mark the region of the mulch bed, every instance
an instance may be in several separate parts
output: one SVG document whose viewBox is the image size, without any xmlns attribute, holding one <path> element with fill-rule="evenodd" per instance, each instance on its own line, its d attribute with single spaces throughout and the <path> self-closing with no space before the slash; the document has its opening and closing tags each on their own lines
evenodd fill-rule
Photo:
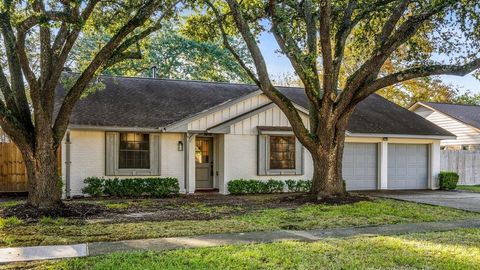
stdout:
<svg viewBox="0 0 480 270">
<path fill-rule="evenodd" d="M 98 220 L 109 223 L 124 222 L 155 221 L 188 220 L 210 220 L 230 217 L 264 209 L 280 208 L 287 209 L 293 209 L 305 204 L 327 204 L 332 205 L 347 204 L 372 200 L 368 197 L 352 195 L 342 197 L 317 200 L 315 196 L 308 194 L 301 194 L 284 193 L 280 194 L 264 194 L 260 195 L 228 196 L 218 194 L 186 195 L 162 199 L 97 198 L 88 198 L 65 201 L 59 208 L 39 210 L 23 204 L 0 209 L 0 217 L 7 217 L 14 216 L 33 223 L 45 215 L 54 218 L 62 217 L 83 220 Z M 106 204 L 124 203 L 131 202 L 127 208 L 107 208 Z"/>
<path fill-rule="evenodd" d="M 47 209 L 38 209 L 29 205 L 25 204 L 21 204 L 4 208 L 2 212 L 1 211 L 1 216 L 6 217 L 10 217 L 14 216 L 20 219 L 26 220 L 28 221 L 37 220 L 40 218 L 45 216 L 55 218 L 61 217 L 72 218 L 85 218 L 91 216 L 101 215 L 105 211 L 105 207 L 98 205 L 91 204 L 85 203 L 78 203 L 74 204 L 62 204 L 55 208 Z"/>
</svg>

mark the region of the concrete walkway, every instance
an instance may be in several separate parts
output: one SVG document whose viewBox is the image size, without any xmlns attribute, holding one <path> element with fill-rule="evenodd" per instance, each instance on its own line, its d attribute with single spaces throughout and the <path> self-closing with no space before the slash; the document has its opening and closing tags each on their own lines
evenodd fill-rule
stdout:
<svg viewBox="0 0 480 270">
<path fill-rule="evenodd" d="M 114 252 L 137 251 L 151 250 L 160 251 L 187 248 L 212 247 L 214 246 L 253 243 L 264 243 L 287 240 L 308 241 L 315 241 L 327 238 L 337 238 L 364 235 L 368 236 L 383 235 L 391 235 L 439 231 L 444 231 L 461 228 L 480 228 L 480 219 L 470 220 L 400 224 L 347 228 L 325 229 L 320 229 L 300 231 L 287 231 L 287 230 L 267 232 L 259 232 L 216 234 L 188 237 L 179 237 L 122 241 L 114 242 L 101 242 L 69 245 L 6 248 L 0 249 L 0 264 L 14 262 L 92 256 L 112 253 Z"/>
<path fill-rule="evenodd" d="M 467 192 L 451 191 L 395 191 L 391 190 L 389 191 L 383 191 L 367 192 L 366 194 L 373 196 L 381 197 L 414 202 L 447 207 L 480 213 L 480 193 Z"/>
</svg>

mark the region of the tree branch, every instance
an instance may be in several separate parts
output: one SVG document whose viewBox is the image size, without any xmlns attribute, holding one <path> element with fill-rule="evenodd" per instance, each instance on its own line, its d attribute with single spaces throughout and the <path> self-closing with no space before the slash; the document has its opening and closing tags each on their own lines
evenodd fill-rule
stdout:
<svg viewBox="0 0 480 270">
<path fill-rule="evenodd" d="M 252 57 L 257 71 L 261 89 L 265 94 L 268 97 L 282 110 L 287 117 L 298 139 L 309 149 L 313 149 L 315 144 L 304 124 L 297 110 L 291 101 L 276 89 L 271 83 L 265 61 L 261 52 L 251 31 L 240 10 L 240 8 L 236 0 L 226 0 L 229 6 L 233 16 L 235 24 L 238 30 L 243 38 Z"/>
<path fill-rule="evenodd" d="M 252 80 L 256 85 L 260 87 L 260 83 L 257 77 L 253 71 L 248 67 L 244 61 L 236 51 L 234 48 L 230 43 L 228 39 L 228 36 L 225 31 L 223 23 L 223 19 L 219 12 L 216 8 L 209 0 L 205 0 L 206 4 L 211 8 L 215 15 L 217 25 L 219 29 L 221 34 L 224 47 L 230 52 L 242 68 Z"/>
<path fill-rule="evenodd" d="M 121 45 L 122 41 L 137 28 L 144 24 L 144 23 L 157 9 L 163 2 L 159 0 L 150 0 L 144 4 L 132 18 L 122 27 L 118 31 L 100 51 L 95 56 L 90 63 L 78 78 L 65 97 L 61 106 L 53 127 L 55 140 L 61 141 L 67 127 L 70 115 L 76 102 L 81 96 L 87 86 L 99 68 L 103 67 L 109 60 L 116 48 Z"/>
<path fill-rule="evenodd" d="M 395 73 L 385 76 L 381 78 L 377 79 L 360 90 L 356 95 L 355 99 L 366 97 L 371 94 L 385 87 L 389 86 L 409 80 L 417 78 L 430 76 L 435 75 L 447 75 L 464 76 L 480 68 L 480 58 L 472 61 L 466 64 L 462 65 L 434 65 L 423 67 L 416 67 L 408 69 Z"/>
</svg>

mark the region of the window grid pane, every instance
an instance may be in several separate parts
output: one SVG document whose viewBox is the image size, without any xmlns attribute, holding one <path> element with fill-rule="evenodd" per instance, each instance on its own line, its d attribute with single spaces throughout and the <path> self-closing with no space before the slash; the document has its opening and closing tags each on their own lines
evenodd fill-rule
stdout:
<svg viewBox="0 0 480 270">
<path fill-rule="evenodd" d="M 124 169 L 150 169 L 149 140 L 149 134 L 133 133 L 120 133 L 119 154 L 119 168 Z"/>
<path fill-rule="evenodd" d="M 295 169 L 295 136 L 270 136 L 270 169 Z"/>
</svg>

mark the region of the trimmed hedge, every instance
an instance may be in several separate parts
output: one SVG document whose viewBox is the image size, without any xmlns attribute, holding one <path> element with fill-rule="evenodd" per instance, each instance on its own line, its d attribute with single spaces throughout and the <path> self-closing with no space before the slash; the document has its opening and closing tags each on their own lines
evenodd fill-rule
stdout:
<svg viewBox="0 0 480 270">
<path fill-rule="evenodd" d="M 439 175 L 439 181 L 440 189 L 445 190 L 452 190 L 456 188 L 459 179 L 459 175 L 455 172 L 440 172 Z"/>
<path fill-rule="evenodd" d="M 311 188 L 312 184 L 313 183 L 309 180 L 286 180 L 285 182 L 287 186 L 289 192 L 309 192 Z"/>
<path fill-rule="evenodd" d="M 95 177 L 88 177 L 83 181 L 86 185 L 82 190 L 83 193 L 94 197 L 98 197 L 104 195 L 110 196 L 129 197 L 151 196 L 152 197 L 166 197 L 170 195 L 176 195 L 180 192 L 177 178 L 133 178 L 121 179 L 115 178 L 111 179 L 107 179 Z"/>
<path fill-rule="evenodd" d="M 309 192 L 311 185 L 311 181 L 307 180 L 286 180 L 285 182 L 280 180 L 273 180 L 273 179 L 266 181 L 251 179 L 248 180 L 244 179 L 236 179 L 228 182 L 227 188 L 230 193 L 235 195 L 244 194 L 256 194 L 277 193 L 284 192 L 286 187 L 288 192 Z"/>
</svg>

